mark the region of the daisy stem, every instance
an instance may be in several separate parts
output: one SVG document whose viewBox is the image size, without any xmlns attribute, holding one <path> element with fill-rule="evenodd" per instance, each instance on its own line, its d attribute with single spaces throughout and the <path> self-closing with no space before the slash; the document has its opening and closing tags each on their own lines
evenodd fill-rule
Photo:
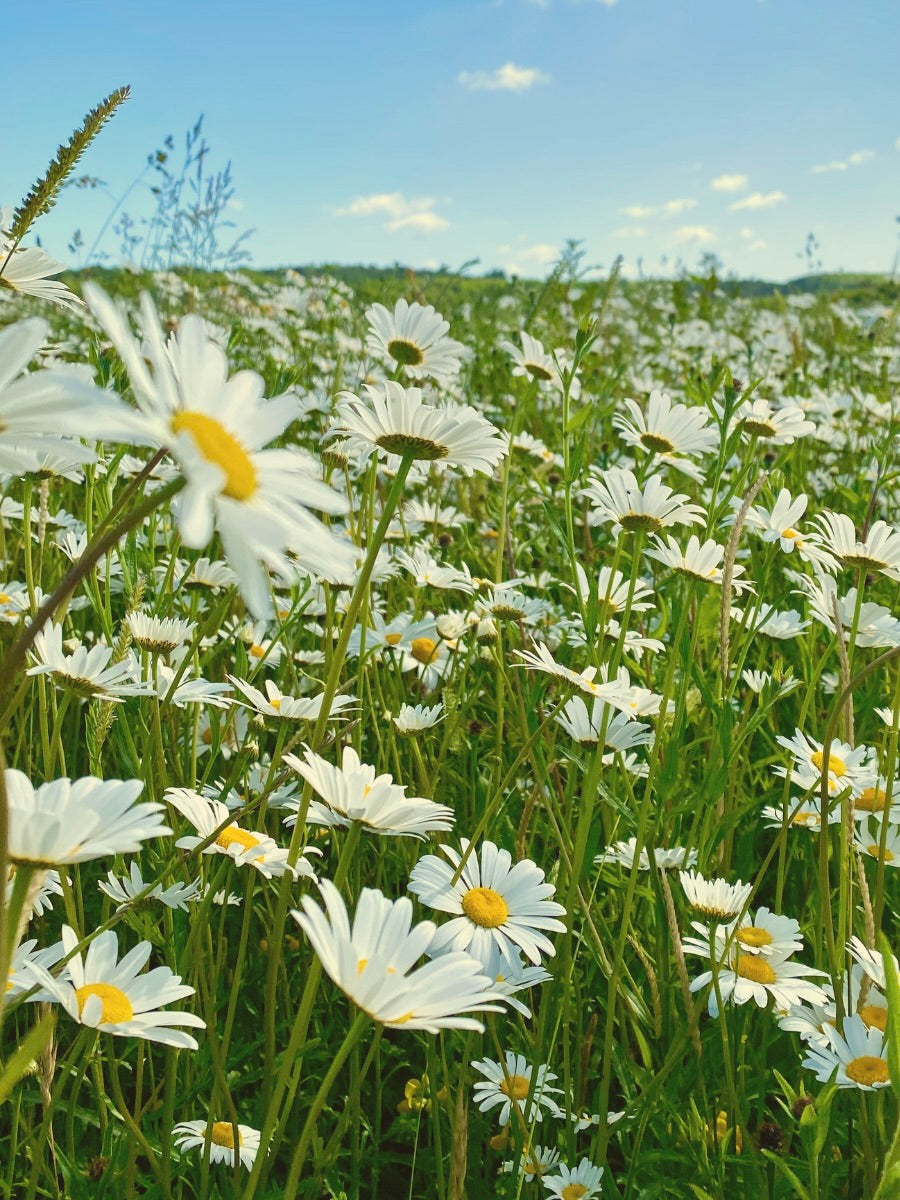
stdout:
<svg viewBox="0 0 900 1200">
<path fill-rule="evenodd" d="M 301 1172 L 314 1134 L 316 1122 L 327 1100 L 334 1083 L 352 1049 L 356 1046 L 370 1024 L 369 1015 L 359 1011 L 336 1054 L 323 1080 L 309 1109 L 291 1165 L 286 1185 L 282 1195 L 282 1200 L 294 1200 Z"/>
</svg>

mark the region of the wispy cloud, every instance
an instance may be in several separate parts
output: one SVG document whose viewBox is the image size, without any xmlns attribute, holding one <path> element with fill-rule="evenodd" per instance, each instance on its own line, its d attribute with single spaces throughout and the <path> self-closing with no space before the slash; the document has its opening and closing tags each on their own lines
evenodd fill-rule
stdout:
<svg viewBox="0 0 900 1200">
<path fill-rule="evenodd" d="M 618 211 L 634 220 L 639 220 L 659 215 L 670 216 L 676 215 L 696 207 L 697 201 L 691 198 L 676 198 L 655 206 L 637 205 L 630 205 Z"/>
<path fill-rule="evenodd" d="M 853 152 L 847 156 L 846 160 L 834 160 L 827 163 L 814 165 L 811 169 L 812 173 L 842 172 L 848 170 L 852 166 L 858 166 L 874 157 L 875 151 L 867 148 Z"/>
<path fill-rule="evenodd" d="M 786 194 L 780 190 L 767 193 L 755 192 L 744 198 L 729 205 L 730 211 L 738 211 L 748 209 L 759 209 L 772 207 L 786 200 Z"/>
<path fill-rule="evenodd" d="M 622 238 L 643 238 L 648 236 L 648 230 L 642 226 L 628 226 L 619 228 L 614 231 L 614 236 Z"/>
<path fill-rule="evenodd" d="M 716 240 L 716 234 L 705 226 L 697 225 L 695 226 L 685 226 L 681 227 L 675 231 L 675 240 L 681 243 L 690 243 L 707 244 Z"/>
<path fill-rule="evenodd" d="M 512 62 L 507 62 L 492 72 L 478 71 L 462 71 L 457 78 L 459 83 L 471 91 L 487 90 L 492 91 L 525 91 L 538 84 L 547 84 L 551 76 L 537 68 L 521 67 Z"/>
<path fill-rule="evenodd" d="M 535 243 L 530 245 L 524 244 L 524 242 L 515 245 L 505 244 L 497 247 L 498 253 L 503 256 L 503 261 L 504 270 L 510 274 L 522 275 L 535 268 L 546 267 L 555 262 L 559 256 L 559 249 L 556 245 L 548 243 Z"/>
<path fill-rule="evenodd" d="M 748 175 L 736 173 L 732 174 L 725 173 L 710 181 L 712 189 L 721 192 L 731 193 L 743 191 L 748 185 Z"/>
<path fill-rule="evenodd" d="M 433 197 L 408 198 L 402 192 L 380 193 L 357 197 L 349 205 L 335 209 L 335 215 L 361 217 L 380 215 L 388 217 L 384 227 L 391 231 L 410 229 L 426 232 L 440 231 L 449 227 L 450 222 L 433 210 L 437 202 Z"/>
</svg>

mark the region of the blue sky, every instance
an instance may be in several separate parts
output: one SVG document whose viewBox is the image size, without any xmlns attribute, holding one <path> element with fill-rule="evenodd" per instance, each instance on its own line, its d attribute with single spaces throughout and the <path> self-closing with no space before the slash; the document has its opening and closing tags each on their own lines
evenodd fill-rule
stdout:
<svg viewBox="0 0 900 1200">
<path fill-rule="evenodd" d="M 651 275 L 713 251 L 736 273 L 782 279 L 804 272 L 801 254 L 808 232 L 816 235 L 825 269 L 889 270 L 896 254 L 900 192 L 900 94 L 896 73 L 900 7 L 894 0 L 508 0 L 398 0 L 388 3 L 329 0 L 183 1 L 46 0 L 18 8 L 14 30 L 8 30 L 0 95 L 6 115 L 2 204 L 17 201 L 83 113 L 118 84 L 131 83 L 134 95 L 85 156 L 80 170 L 103 179 L 118 196 L 142 170 L 147 156 L 171 132 L 177 145 L 202 111 L 213 167 L 231 161 L 238 197 L 230 218 L 256 230 L 249 244 L 258 267 L 328 261 L 456 266 L 476 256 L 484 270 L 497 267 L 540 276 L 568 237 L 583 239 L 588 261 L 608 268 L 617 253 Z M 69 189 L 36 229 L 48 251 L 68 262 L 67 242 L 77 226 L 90 244 L 112 207 L 106 196 Z M 143 184 L 126 205 L 136 216 L 150 212 Z M 103 243 L 118 260 L 116 239 Z"/>
</svg>

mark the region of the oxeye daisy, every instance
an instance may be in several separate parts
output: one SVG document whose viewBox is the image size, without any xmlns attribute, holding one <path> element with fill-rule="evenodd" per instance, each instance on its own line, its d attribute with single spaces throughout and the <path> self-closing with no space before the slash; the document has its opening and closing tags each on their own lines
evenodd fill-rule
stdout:
<svg viewBox="0 0 900 1200">
<path fill-rule="evenodd" d="M 285 553 L 290 550 L 310 569 L 326 575 L 340 569 L 351 570 L 355 552 L 308 512 L 308 507 L 332 514 L 347 513 L 348 501 L 317 478 L 318 467 L 312 457 L 294 449 L 268 447 L 296 418 L 296 402 L 291 394 L 265 400 L 263 379 L 253 371 L 243 370 L 229 378 L 227 358 L 198 315 L 188 314 L 166 343 L 157 312 L 148 294 L 141 297 L 144 347 L 135 340 L 120 309 L 94 284 L 85 284 L 85 296 L 92 311 L 115 346 L 127 370 L 140 412 L 126 411 L 121 422 L 120 439 L 168 448 L 186 478 L 186 487 L 176 500 L 178 531 L 186 547 L 203 549 L 217 531 L 248 608 L 259 618 L 270 618 L 272 609 L 265 569 L 267 565 L 289 578 L 292 569 Z"/>
<path fill-rule="evenodd" d="M 857 936 L 852 936 L 846 946 L 848 952 L 862 968 L 866 975 L 883 990 L 886 986 L 885 969 L 882 954 L 878 951 L 871 949 Z M 900 962 L 892 955 L 895 972 L 900 970 Z"/>
<path fill-rule="evenodd" d="M 808 420 L 800 405 L 788 403 L 779 408 L 764 398 L 756 396 L 742 402 L 735 412 L 732 423 L 733 427 L 740 427 L 744 439 L 754 437 L 769 445 L 792 444 L 795 439 L 808 436 L 816 431 L 816 425 Z"/>
<path fill-rule="evenodd" d="M 629 532 L 659 533 L 663 528 L 676 524 L 690 524 L 703 521 L 704 513 L 700 507 L 690 502 L 686 495 L 678 494 L 662 483 L 660 475 L 654 475 L 641 485 L 632 471 L 624 468 L 613 467 L 591 481 L 583 493 L 592 506 L 592 524 L 611 523 L 613 536 L 622 531 Z"/>
<path fill-rule="evenodd" d="M 61 941 L 44 948 L 38 948 L 37 939 L 30 939 L 21 943 L 16 949 L 9 967 L 6 985 L 7 999 L 29 991 L 36 985 L 44 983 L 48 973 L 64 956 L 66 952 Z M 30 1002 L 54 1001 L 55 995 L 43 988 L 29 997 Z M 67 977 L 67 972 L 65 967 L 59 978 Z"/>
<path fill-rule="evenodd" d="M 458 342 L 446 336 L 450 326 L 432 306 L 424 306 L 399 298 L 392 312 L 380 303 L 375 303 L 366 310 L 365 316 L 370 328 L 367 338 L 367 349 L 391 367 L 401 367 L 410 378 L 417 379 L 431 377 L 443 383 L 451 379 L 458 373 L 464 347 Z"/>
<path fill-rule="evenodd" d="M 444 716 L 443 704 L 439 701 L 433 706 L 403 704 L 398 713 L 391 718 L 393 724 L 398 733 L 405 736 L 411 736 L 423 731 L 434 727 Z"/>
<path fill-rule="evenodd" d="M 559 1149 L 535 1145 L 522 1152 L 517 1163 L 509 1159 L 501 1165 L 500 1172 L 506 1174 L 514 1174 L 525 1177 L 526 1181 L 539 1180 L 559 1166 L 560 1154 Z"/>
<path fill-rule="evenodd" d="M 752 884 L 737 883 L 731 884 L 721 878 L 707 879 L 697 871 L 680 871 L 679 878 L 689 904 L 697 911 L 721 921 L 736 917 L 744 910 L 752 892 Z"/>
<path fill-rule="evenodd" d="M 433 1033 L 443 1028 L 484 1029 L 480 1021 L 464 1014 L 480 1011 L 501 1011 L 497 996 L 480 963 L 464 952 L 451 953 L 420 966 L 415 965 L 430 947 L 435 927 L 429 920 L 412 926 L 412 903 L 406 896 L 393 902 L 376 889 L 362 889 L 352 923 L 339 892 L 329 880 L 319 882 L 325 911 L 307 896 L 302 899 L 303 912 L 294 911 L 292 915 L 308 937 L 327 974 L 371 1019 L 392 1028 L 422 1029 Z"/>
<path fill-rule="evenodd" d="M 154 654 L 169 654 L 191 639 L 197 623 L 176 618 L 161 618 L 142 612 L 131 612 L 125 618 L 135 645 Z"/>
<path fill-rule="evenodd" d="M 824 1004 L 828 996 L 820 985 L 811 981 L 808 976 L 825 976 L 826 972 L 803 964 L 790 961 L 790 951 L 783 950 L 765 955 L 750 951 L 734 938 L 729 945 L 719 928 L 716 932 L 713 952 L 709 943 L 696 939 L 686 939 L 684 945 L 686 952 L 709 958 L 715 953 L 717 961 L 715 969 L 704 972 L 691 982 L 690 991 L 697 991 L 712 983 L 715 976 L 722 1002 L 741 1005 L 753 999 L 759 1007 L 765 1007 L 771 997 L 776 1009 L 786 1010 L 793 1004 L 804 1002 L 816 1005 Z M 708 1011 L 711 1018 L 720 1015 L 716 987 L 711 987 L 708 1001 Z"/>
<path fill-rule="evenodd" d="M 265 681 L 265 694 L 237 677 L 229 674 L 228 678 L 247 699 L 239 703 L 263 716 L 282 721 L 312 721 L 317 719 L 321 712 L 323 693 L 310 697 L 296 697 L 284 694 L 272 680 Z M 348 695 L 338 694 L 333 697 L 329 709 L 329 719 L 339 719 L 342 713 L 358 705 L 356 699 Z"/>
<path fill-rule="evenodd" d="M 520 334 L 521 348 L 506 340 L 500 342 L 499 347 L 513 359 L 513 376 L 529 377 L 541 383 L 548 383 L 561 390 L 560 375 L 552 356 L 545 351 L 542 343 L 523 330 Z"/>
<path fill-rule="evenodd" d="M 16 244 L 10 232 L 13 223 L 14 211 L 12 206 L 4 206 L 0 211 L 0 288 L 7 288 L 20 293 L 47 300 L 62 308 L 77 312 L 83 307 L 83 301 L 62 282 L 51 277 L 67 269 L 65 265 L 56 261 L 39 246 L 24 247 Z M 0 363 L 4 360 L 0 351 Z"/>
<path fill-rule="evenodd" d="M 55 1000 L 63 1006 L 71 1017 L 80 1023 L 114 1035 L 144 1038 L 178 1048 L 197 1049 L 197 1040 L 177 1027 L 206 1028 L 200 1017 L 188 1012 L 163 1011 L 161 1007 L 194 994 L 195 989 L 181 983 L 181 978 L 164 965 L 142 973 L 152 951 L 151 942 L 142 941 L 119 961 L 116 934 L 110 930 L 100 933 L 91 943 L 83 960 L 80 951 L 67 961 L 68 980 L 61 977 L 52 980 L 52 991 Z M 62 930 L 62 945 L 67 956 L 74 951 L 80 940 L 73 928 L 65 925 Z"/>
<path fill-rule="evenodd" d="M 498 1118 L 501 1126 L 508 1125 L 513 1105 L 521 1113 L 526 1125 L 543 1119 L 545 1108 L 555 1117 L 559 1110 L 554 1096 L 563 1094 L 561 1089 L 551 1085 L 558 1077 L 542 1064 L 535 1070 L 523 1055 L 506 1050 L 503 1063 L 490 1060 L 474 1061 L 470 1066 L 485 1078 L 474 1085 L 474 1102 L 481 1112 L 487 1112 L 499 1106 Z"/>
<path fill-rule="evenodd" d="M 176 1124 L 173 1128 L 174 1142 L 183 1152 L 199 1148 L 203 1154 L 203 1147 L 209 1142 L 209 1163 L 223 1163 L 233 1169 L 237 1159 L 247 1171 L 252 1168 L 260 1148 L 261 1132 L 244 1124 L 237 1125 L 237 1141 L 235 1141 L 235 1126 L 230 1122 L 199 1119 Z"/>
<path fill-rule="evenodd" d="M 705 583 L 721 585 L 723 578 L 722 563 L 726 549 L 712 538 L 702 543 L 696 535 L 691 535 L 685 550 L 681 549 L 676 539 L 670 536 L 664 540 L 656 535 L 652 539 L 652 547 L 645 550 L 646 556 L 654 559 L 676 571 Z M 753 587 L 751 581 L 738 578 L 744 573 L 744 567 L 737 563 L 733 568 L 732 588 L 735 592 L 752 591 Z"/>
<path fill-rule="evenodd" d="M 697 852 L 683 847 L 653 848 L 653 855 L 657 869 L 662 870 L 678 869 L 693 866 L 697 859 Z M 636 853 L 637 839 L 633 837 L 608 846 L 605 852 L 595 857 L 594 863 L 599 866 L 611 863 L 617 863 L 629 870 L 633 868 Z M 650 868 L 650 855 L 647 847 L 642 847 L 638 860 L 638 869 L 647 872 Z"/>
<path fill-rule="evenodd" d="M 829 794 L 836 795 L 849 787 L 854 795 L 876 781 L 876 771 L 871 749 L 864 745 L 855 748 L 836 739 L 830 743 L 828 761 L 826 765 L 823 745 L 796 729 L 792 737 L 776 736 L 776 741 L 791 753 L 794 765 L 788 768 L 778 765 L 772 768 L 777 775 L 790 778 L 792 782 L 805 791 L 819 788 L 823 773 L 827 772 Z"/>
<path fill-rule="evenodd" d="M 175 845 L 191 851 L 218 830 L 214 839 L 205 846 L 202 854 L 226 854 L 239 866 L 251 866 L 267 878 L 280 876 L 289 871 L 297 878 L 316 878 L 309 862 L 301 855 L 292 869 L 288 864 L 288 849 L 279 847 L 275 841 L 265 833 L 250 832 L 233 821 L 218 829 L 232 815 L 226 804 L 218 800 L 207 798 L 188 788 L 169 788 L 165 794 L 167 801 L 193 824 L 197 831 L 197 836 L 191 835 L 178 839 Z"/>
<path fill-rule="evenodd" d="M 36 635 L 32 649 L 32 656 L 37 662 L 25 672 L 28 676 L 49 675 L 57 687 L 70 691 L 81 700 L 100 700 L 119 703 L 127 697 L 153 694 L 153 685 L 138 679 L 139 667 L 133 655 L 129 655 L 117 662 L 111 662 L 115 649 L 104 645 L 95 645 L 89 649 L 79 642 L 69 654 L 63 647 L 62 626 L 50 623 Z"/>
<path fill-rule="evenodd" d="M 162 822 L 163 805 L 153 802 L 135 803 L 143 788 L 142 781 L 101 780 L 91 776 L 73 780 L 62 778 L 34 787 L 26 775 L 16 769 L 7 769 L 5 775 L 9 812 L 8 857 L 13 864 L 46 867 L 83 862 L 113 854 L 137 852 L 145 840 L 169 834 L 172 830 Z"/>
<path fill-rule="evenodd" d="M 816 527 L 821 545 L 845 568 L 881 572 L 894 581 L 900 581 L 900 533 L 883 520 L 875 520 L 863 538 L 858 537 L 853 523 L 849 517 L 843 514 L 823 511 L 813 522 Z"/>
<path fill-rule="evenodd" d="M 862 855 L 884 862 L 889 868 L 900 868 L 900 828 L 890 823 L 885 828 L 882 821 L 878 817 L 869 819 L 862 825 L 857 827 L 854 844 Z"/>
<path fill-rule="evenodd" d="M 588 1158 L 582 1158 L 576 1168 L 570 1168 L 561 1163 L 558 1168 L 559 1174 L 547 1175 L 541 1181 L 549 1195 L 556 1197 L 560 1200 L 590 1200 L 599 1195 L 602 1185 L 603 1168 L 593 1165 Z"/>
<path fill-rule="evenodd" d="M 819 1082 L 828 1082 L 833 1076 L 838 1088 L 855 1088 L 866 1091 L 887 1087 L 891 1084 L 884 1031 L 874 1026 L 867 1026 L 858 1013 L 844 1018 L 840 1034 L 834 1026 L 825 1026 L 823 1034 L 827 1044 L 809 1043 L 802 1065 L 814 1071 Z"/>
<path fill-rule="evenodd" d="M 621 414 L 613 414 L 612 425 L 619 430 L 622 438 L 627 444 L 641 448 L 659 456 L 672 465 L 681 466 L 681 460 L 676 456 L 705 454 L 717 449 L 720 432 L 710 424 L 710 413 L 704 407 L 673 404 L 668 394 L 655 390 L 649 396 L 646 415 L 633 399 L 625 399 L 624 405 L 631 419 Z"/>
<path fill-rule="evenodd" d="M 467 950 L 486 966 L 489 962 L 493 944 L 502 949 L 518 945 L 532 963 L 539 964 L 542 954 L 555 955 L 553 944 L 543 931 L 565 932 L 565 927 L 558 917 L 566 915 L 564 907 L 549 898 L 555 894 L 555 886 L 546 882 L 544 872 L 531 860 L 522 860 L 514 865 L 508 851 L 500 849 L 491 841 L 484 841 L 480 849 L 469 854 L 461 868 L 462 856 L 449 845 L 440 846 L 450 864 L 430 854 L 419 860 L 410 876 L 409 888 L 424 904 L 439 911 L 459 915 L 437 929 L 432 947 L 432 953 L 441 953 L 444 949 Z M 467 839 L 460 839 L 463 852 L 467 852 L 470 844 Z"/>
<path fill-rule="evenodd" d="M 136 898 L 144 892 L 141 903 L 157 901 L 168 908 L 186 910 L 188 903 L 200 899 L 200 884 L 196 881 L 189 884 L 176 883 L 164 888 L 159 882 L 148 889 L 148 884 L 144 881 L 139 864 L 133 861 L 130 866 L 128 875 L 118 878 L 113 871 L 109 871 L 107 881 L 99 881 L 98 886 L 101 892 L 117 902 L 117 911 L 121 911 L 135 904 Z"/>
<path fill-rule="evenodd" d="M 790 955 L 803 948 L 803 938 L 799 931 L 799 924 L 795 919 L 771 913 L 767 907 L 760 907 L 754 916 L 749 915 L 724 925 L 718 924 L 713 930 L 698 922 L 692 922 L 692 928 L 701 936 L 697 938 L 684 938 L 685 951 L 709 956 L 710 938 L 714 937 L 717 945 L 717 954 L 722 955 L 728 946 L 737 945 L 740 954 L 760 954 L 764 956 L 781 954 Z"/>
<path fill-rule="evenodd" d="M 338 398 L 336 431 L 348 436 L 352 444 L 369 455 L 377 449 L 389 454 L 389 465 L 396 465 L 400 457 L 410 454 L 414 460 L 433 462 L 460 469 L 467 476 L 476 471 L 491 476 L 496 465 L 507 453 L 506 442 L 495 427 L 470 406 L 450 404 L 442 406 L 434 406 L 424 403 L 420 388 L 406 388 L 390 379 L 379 386 L 364 385 L 366 400 L 348 392 L 341 392 Z"/>
</svg>

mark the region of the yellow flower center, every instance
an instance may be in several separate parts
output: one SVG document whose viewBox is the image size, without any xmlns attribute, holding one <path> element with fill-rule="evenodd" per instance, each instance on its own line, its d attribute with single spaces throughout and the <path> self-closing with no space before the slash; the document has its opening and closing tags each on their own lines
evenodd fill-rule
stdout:
<svg viewBox="0 0 900 1200">
<path fill-rule="evenodd" d="M 881 858 L 886 862 L 890 862 L 894 861 L 895 855 L 891 850 L 885 847 L 883 855 L 879 844 L 872 844 L 867 847 L 867 851 L 869 855 L 875 858 Z"/>
<path fill-rule="evenodd" d="M 229 1148 L 233 1150 L 235 1148 L 234 1137 L 234 1126 L 228 1122 L 215 1122 L 212 1126 L 210 1135 L 210 1139 L 213 1144 Z M 241 1143 L 240 1132 L 238 1130 L 238 1147 Z"/>
<path fill-rule="evenodd" d="M 746 926 L 741 928 L 737 932 L 737 939 L 742 945 L 758 948 L 772 944 L 773 939 L 770 933 L 764 928 L 752 926 Z"/>
<path fill-rule="evenodd" d="M 875 787 L 869 787 L 864 789 L 856 801 L 856 809 L 869 812 L 883 812 L 887 799 L 887 793 L 882 789 Z"/>
<path fill-rule="evenodd" d="M 96 996 L 101 1000 L 102 1006 L 101 1024 L 116 1024 L 131 1021 L 134 1014 L 129 998 L 123 991 L 113 985 L 101 983 L 91 983 L 76 989 L 76 996 L 80 1017 L 83 1012 L 86 1003 L 90 997 Z"/>
<path fill-rule="evenodd" d="M 276 711 L 280 711 L 282 702 L 282 698 L 276 697 L 277 698 L 270 699 L 269 703 L 271 707 L 275 709 Z"/>
<path fill-rule="evenodd" d="M 866 1026 L 870 1028 L 874 1027 L 883 1032 L 886 1032 L 888 1012 L 886 1008 L 879 1005 L 868 1004 L 864 1006 L 859 1010 L 859 1014 Z"/>
<path fill-rule="evenodd" d="M 499 1086 L 501 1092 L 512 1099 L 517 1101 L 526 1099 L 529 1091 L 530 1083 L 530 1079 L 520 1075 L 514 1074 L 502 1080 Z"/>
<path fill-rule="evenodd" d="M 887 1062 L 881 1057 L 864 1055 L 853 1059 L 846 1065 L 845 1070 L 848 1077 L 855 1082 L 867 1086 L 872 1086 L 877 1083 L 889 1083 L 889 1075 Z"/>
<path fill-rule="evenodd" d="M 800 537 L 799 531 L 792 528 L 787 528 L 781 531 L 781 538 L 788 540 L 794 540 Z"/>
<path fill-rule="evenodd" d="M 665 454 L 671 453 L 675 448 L 674 444 L 667 438 L 659 434 L 649 432 L 642 433 L 639 439 L 646 448 L 652 451 Z"/>
<path fill-rule="evenodd" d="M 587 1194 L 587 1188 L 579 1182 L 574 1182 L 566 1185 L 562 1190 L 561 1195 L 562 1200 L 579 1200 Z"/>
<path fill-rule="evenodd" d="M 402 633 L 393 632 L 385 635 L 385 642 L 391 646 L 395 646 L 402 640 Z"/>
<path fill-rule="evenodd" d="M 736 973 L 741 977 L 760 984 L 771 984 L 775 982 L 777 977 L 773 969 L 763 957 L 759 956 L 740 954 L 737 959 Z"/>
<path fill-rule="evenodd" d="M 433 640 L 427 637 L 421 637 L 413 640 L 411 644 L 410 653 L 416 660 L 424 665 L 431 663 L 435 658 L 437 654 L 437 643 Z"/>
<path fill-rule="evenodd" d="M 216 839 L 216 844 L 227 851 L 231 845 L 238 845 L 246 849 L 252 848 L 260 843 L 260 838 L 235 824 L 225 828 Z"/>
<path fill-rule="evenodd" d="M 827 768 L 828 772 L 837 778 L 841 778 L 846 774 L 847 770 L 846 766 L 842 759 L 833 753 L 830 753 Z M 820 772 L 823 770 L 825 761 L 823 751 L 815 751 L 811 756 L 811 762 Z"/>
<path fill-rule="evenodd" d="M 263 657 L 266 652 L 264 648 L 255 644 L 249 648 L 249 654 L 253 657 L 258 659 Z"/>
<path fill-rule="evenodd" d="M 255 468 L 248 454 L 236 439 L 215 419 L 203 413 L 187 410 L 176 414 L 172 421 L 172 433 L 189 432 L 199 453 L 208 461 L 220 467 L 227 479 L 222 493 L 230 498 L 241 501 L 249 500 L 257 489 L 257 477 Z"/>
<path fill-rule="evenodd" d="M 495 928 L 502 925 L 507 919 L 509 912 L 506 902 L 498 892 L 490 888 L 479 887 L 468 890 L 461 900 L 463 913 L 475 924 L 487 928 Z"/>
<path fill-rule="evenodd" d="M 11 598 L 8 594 L 4 592 L 0 592 L 0 603 L 5 604 L 10 603 Z"/>
</svg>

